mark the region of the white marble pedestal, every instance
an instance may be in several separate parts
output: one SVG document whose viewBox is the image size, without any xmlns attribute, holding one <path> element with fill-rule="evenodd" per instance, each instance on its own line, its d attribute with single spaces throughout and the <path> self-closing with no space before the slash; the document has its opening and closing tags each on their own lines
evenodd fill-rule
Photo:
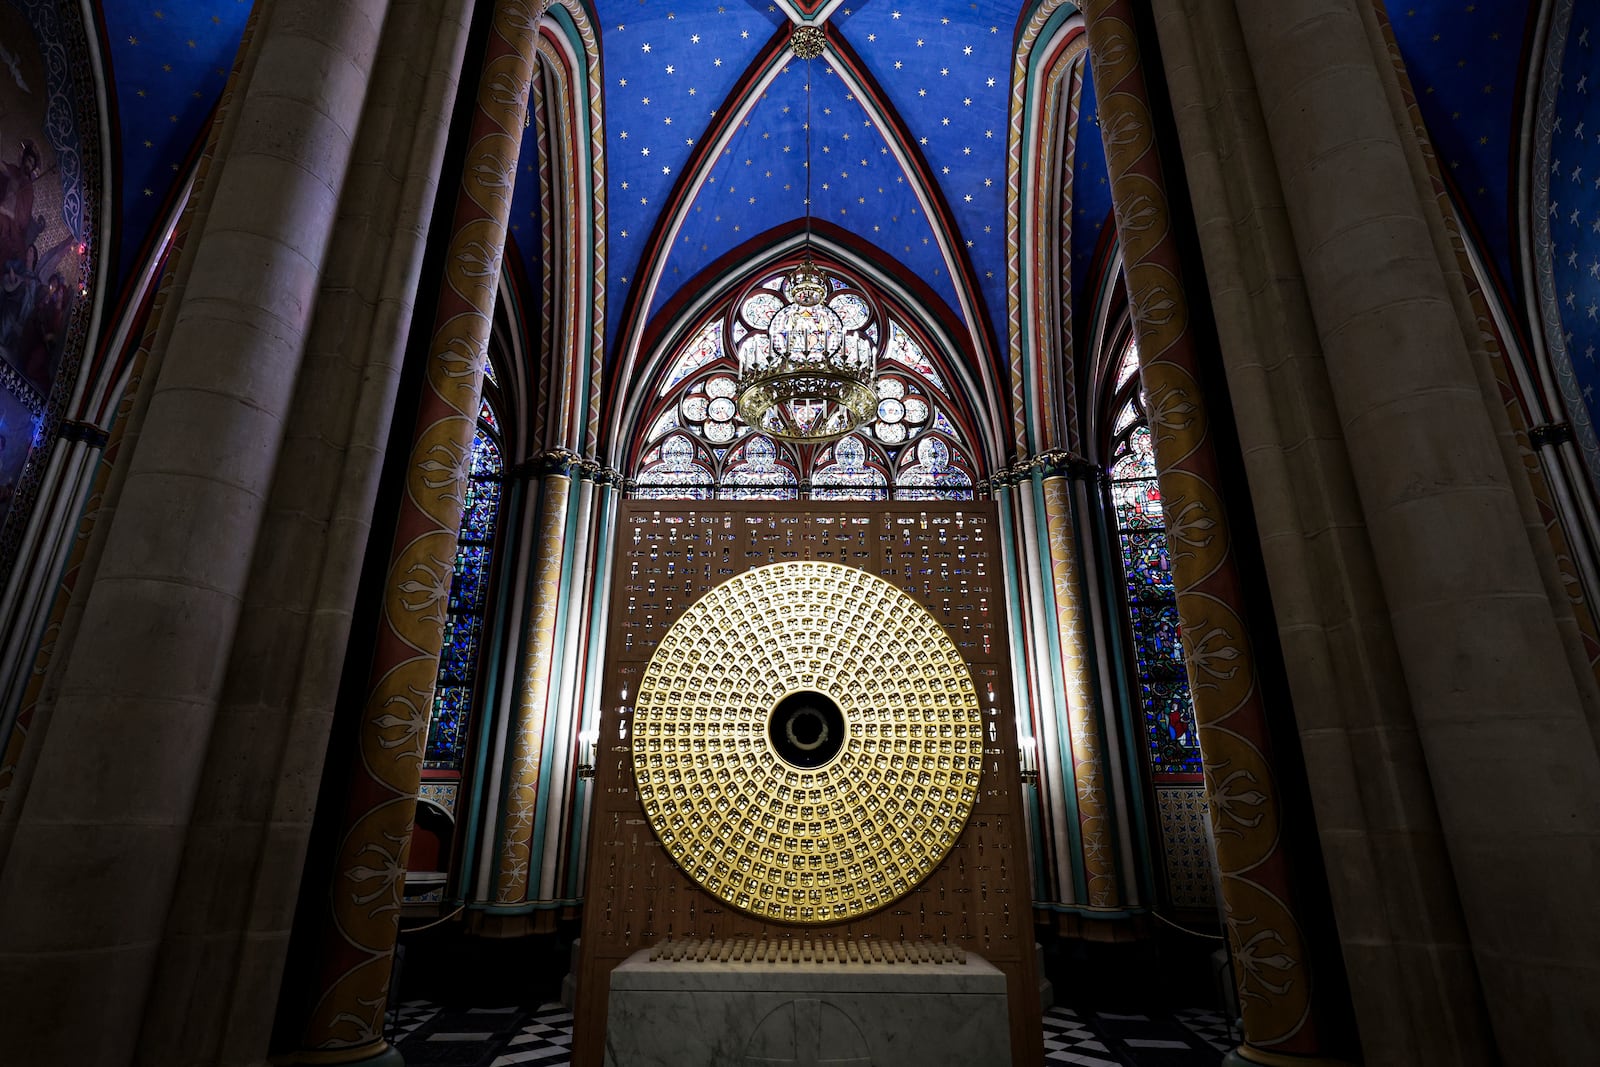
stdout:
<svg viewBox="0 0 1600 1067">
<path fill-rule="evenodd" d="M 994 1067 L 1011 1064 L 1005 975 L 979 957 L 968 955 L 964 964 L 891 964 L 858 962 L 754 963 L 651 960 L 647 949 L 623 962 L 611 973 L 605 1060 L 607 1067 Z"/>
</svg>

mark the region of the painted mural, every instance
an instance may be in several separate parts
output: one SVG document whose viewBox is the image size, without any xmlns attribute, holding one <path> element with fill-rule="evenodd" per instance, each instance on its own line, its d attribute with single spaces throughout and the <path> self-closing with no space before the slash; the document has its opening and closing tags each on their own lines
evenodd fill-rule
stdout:
<svg viewBox="0 0 1600 1067">
<path fill-rule="evenodd" d="M 42 0 L 0 0 L 0 531 L 0 565 L 10 560 L 70 378 L 82 349 L 91 266 L 89 240 L 92 198 L 80 134 L 82 101 L 92 98 L 76 81 L 84 69 L 82 26 L 63 17 L 61 6 Z"/>
</svg>

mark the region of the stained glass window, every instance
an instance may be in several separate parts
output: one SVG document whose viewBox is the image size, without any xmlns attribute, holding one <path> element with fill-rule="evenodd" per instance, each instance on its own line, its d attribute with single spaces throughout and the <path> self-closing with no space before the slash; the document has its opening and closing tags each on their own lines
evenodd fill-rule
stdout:
<svg viewBox="0 0 1600 1067">
<path fill-rule="evenodd" d="M 763 434 L 752 437 L 732 455 L 724 471 L 720 496 L 724 499 L 747 499 L 792 500 L 798 497 L 798 480 L 792 466 L 780 460 L 777 445 Z"/>
<path fill-rule="evenodd" d="M 708 500 L 713 497 L 715 480 L 711 471 L 700 459 L 701 450 L 697 448 L 695 442 L 684 434 L 676 433 L 646 455 L 643 468 L 639 473 L 634 495 L 643 498 Z"/>
<path fill-rule="evenodd" d="M 472 447 L 457 549 L 444 630 L 444 637 L 423 767 L 433 770 L 461 770 L 469 731 L 484 637 L 484 628 L 504 466 L 500 447 L 494 435 L 499 423 L 492 408 L 485 401 Z"/>
<path fill-rule="evenodd" d="M 852 434 L 842 439 L 820 458 L 818 467 L 813 475 L 811 497 L 818 500 L 883 500 L 888 498 L 888 480 L 883 466 L 875 455 L 869 462 L 869 445 L 858 436 Z"/>
<path fill-rule="evenodd" d="M 900 471 L 894 496 L 898 500 L 964 500 L 972 498 L 972 479 L 947 439 L 940 435 L 930 434 L 918 441 L 914 453 Z"/>
<path fill-rule="evenodd" d="M 783 274 L 774 274 L 747 288 L 673 355 L 654 395 L 658 398 L 640 422 L 647 429 L 633 466 L 634 496 L 647 498 L 877 500 L 972 499 L 976 477 L 972 451 L 945 381 L 928 352 L 907 327 L 882 313 L 852 287 L 838 283 L 828 305 L 846 327 L 876 342 L 888 332 L 879 368 L 877 417 L 864 428 L 834 443 L 795 446 L 755 432 L 739 415 L 736 406 L 738 351 L 766 349 L 770 344 L 765 330 L 783 307 Z"/>
<path fill-rule="evenodd" d="M 1123 565 L 1129 625 L 1135 653 L 1134 665 L 1151 769 L 1156 781 L 1200 781 L 1202 770 L 1194 713 L 1185 671 L 1166 529 L 1153 454 L 1153 445 L 1136 374 L 1137 350 L 1131 346 L 1117 372 L 1118 391 L 1113 406 L 1110 489 Z"/>
</svg>

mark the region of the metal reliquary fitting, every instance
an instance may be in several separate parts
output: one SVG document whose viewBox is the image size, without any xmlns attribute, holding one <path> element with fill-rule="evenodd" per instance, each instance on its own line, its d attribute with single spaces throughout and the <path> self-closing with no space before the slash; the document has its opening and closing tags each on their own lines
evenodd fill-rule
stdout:
<svg viewBox="0 0 1600 1067">
<path fill-rule="evenodd" d="M 791 49 L 797 57 L 808 60 L 821 56 L 825 48 L 825 31 L 819 26 L 807 24 L 796 27 L 791 36 Z"/>
<path fill-rule="evenodd" d="M 904 896 L 938 867 L 957 840 L 977 799 L 983 764 L 984 728 L 975 684 L 959 651 L 932 614 L 886 581 L 855 568 L 824 562 L 790 562 L 758 567 L 709 592 L 682 615 L 664 637 L 640 679 L 632 741 L 634 775 L 645 814 L 675 864 L 724 903 L 763 919 L 800 924 L 838 923 L 862 916 Z M 691 655 L 713 633 L 726 652 L 709 660 Z M 845 625 L 856 614 L 874 619 L 872 626 Z"/>
</svg>

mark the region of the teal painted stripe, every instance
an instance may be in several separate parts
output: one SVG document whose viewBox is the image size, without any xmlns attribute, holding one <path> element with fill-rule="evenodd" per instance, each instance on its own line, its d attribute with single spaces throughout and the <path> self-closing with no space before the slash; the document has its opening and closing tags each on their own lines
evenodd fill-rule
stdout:
<svg viewBox="0 0 1600 1067">
<path fill-rule="evenodd" d="M 1028 662 L 1020 631 L 1026 627 L 1026 616 L 1019 611 L 1020 596 L 1018 582 L 1020 551 L 1017 542 L 1015 517 L 1008 487 L 995 488 L 994 497 L 998 510 L 1002 552 L 1002 568 L 1005 573 L 1008 623 L 1014 620 L 1018 625 L 1008 627 L 1008 638 L 1013 663 L 1021 663 L 1026 676 Z M 1024 794 L 1024 800 L 1029 805 L 1035 830 L 1030 840 L 1035 898 L 1049 895 L 1049 864 L 1043 836 L 1044 823 L 1040 789 L 1036 788 Z M 1017 694 L 1013 676 L 1013 712 L 1019 722 L 1025 721 L 1024 710 L 1017 706 L 1019 700 L 1027 700 L 1026 690 Z M 1031 737 L 1031 722 L 1027 722 L 1028 732 Z"/>
<path fill-rule="evenodd" d="M 495 592 L 495 620 L 490 643 L 483 653 L 489 668 L 478 710 L 480 715 L 466 806 L 466 820 L 456 822 L 466 830 L 457 868 L 455 888 L 451 903 L 458 905 L 465 902 L 481 843 L 480 822 L 486 786 L 486 770 L 495 722 L 488 712 L 498 706 L 506 681 L 503 670 L 508 634 L 521 629 L 510 625 L 507 619 L 516 561 L 504 554 L 507 547 L 514 551 L 521 541 L 521 521 L 526 485 L 520 481 L 513 483 L 510 498 L 505 507 L 496 539 L 497 548 L 502 552 L 498 587 Z"/>
<path fill-rule="evenodd" d="M 1027 160 L 1037 156 L 1034 115 L 1041 105 L 1037 91 L 1038 84 L 1037 69 L 1043 58 L 1044 49 L 1038 47 L 1038 43 L 1048 41 L 1060 28 L 1063 23 L 1078 14 L 1077 7 L 1064 3 L 1050 18 L 1035 39 L 1035 46 L 1030 54 L 1026 93 L 1021 127 L 1024 137 L 1020 159 Z M 1029 315 L 1019 314 L 1019 350 L 1022 354 L 1024 399 L 1022 415 L 1030 450 L 1038 452 L 1045 437 L 1044 427 L 1034 426 L 1032 419 L 1036 389 L 1033 369 L 1040 354 L 1033 349 Z M 1031 260 L 1025 249 L 1019 260 L 1019 295 L 1025 302 L 1034 285 L 1030 266 Z M 1023 206 L 1032 202 L 1033 187 L 1029 167 L 1020 166 L 1018 203 Z M 1069 269 L 1065 279 L 1070 288 L 1071 273 Z M 1020 222 L 1021 229 L 1026 232 L 1027 222 Z M 1026 16 L 1019 25 L 1026 24 Z"/>
<path fill-rule="evenodd" d="M 577 479 L 569 479 L 567 509 L 562 546 L 561 576 L 559 580 L 554 631 L 551 647 L 551 664 L 547 679 L 543 731 L 540 748 L 539 782 L 533 814 L 532 840 L 530 844 L 528 882 L 530 890 L 535 890 L 542 866 L 546 836 L 544 817 L 550 803 L 551 779 L 555 756 L 552 743 L 556 727 L 557 709 L 554 702 L 558 695 L 563 671 L 567 611 L 573 568 L 576 516 L 580 494 L 575 490 Z"/>
<path fill-rule="evenodd" d="M 1127 919 L 1154 914 L 1154 909 L 1146 907 L 1132 907 L 1107 909 L 1042 901 L 1035 901 L 1033 905 L 1034 909 L 1059 914 L 1070 914 L 1093 919 Z"/>
<path fill-rule="evenodd" d="M 524 915 L 540 911 L 547 911 L 570 907 L 581 906 L 582 900 L 551 900 L 527 901 L 517 905 L 494 904 L 477 904 L 469 905 L 468 910 L 483 914 L 509 916 Z"/>
<path fill-rule="evenodd" d="M 1102 490 L 1092 485 L 1086 493 L 1092 515 L 1086 517 L 1085 527 L 1094 531 L 1101 580 L 1102 602 L 1105 608 L 1104 630 L 1108 637 L 1108 654 L 1114 689 L 1115 711 L 1124 752 L 1124 773 L 1129 786 L 1127 793 L 1131 812 L 1130 825 L 1136 837 L 1134 855 L 1141 863 L 1136 874 L 1142 897 L 1155 900 L 1155 858 L 1151 848 L 1150 815 L 1146 800 L 1143 752 L 1147 742 L 1141 723 L 1134 716 L 1134 699 L 1128 684 L 1127 666 L 1131 652 L 1124 644 L 1123 614 L 1125 610 L 1125 592 L 1119 586 L 1116 577 L 1121 571 L 1120 544 L 1112 545 L 1111 524 Z"/>
<path fill-rule="evenodd" d="M 1048 522 L 1043 493 L 1043 473 L 1035 469 L 1029 482 L 1034 502 L 1034 514 L 1041 582 L 1041 599 L 1047 617 L 1041 621 L 1047 646 L 1051 693 L 1050 709 L 1055 718 L 1057 737 L 1056 755 L 1062 771 L 1063 801 L 1068 814 L 1067 836 L 1071 850 L 1070 857 L 1076 899 L 1087 899 L 1087 881 L 1083 858 L 1082 831 L 1078 806 L 1075 762 L 1072 755 L 1070 720 L 1066 713 L 1066 695 L 1058 629 L 1059 609 L 1055 596 L 1053 566 L 1050 556 Z"/>
<path fill-rule="evenodd" d="M 592 599 L 584 686 L 577 699 L 580 718 L 578 726 L 582 728 L 581 716 L 589 693 L 597 690 L 602 683 L 601 673 L 604 657 L 601 612 L 595 609 L 611 570 L 615 537 L 612 527 L 618 494 L 610 487 L 597 485 L 594 489 L 600 500 L 594 511 L 597 548 L 591 573 L 594 592 Z M 578 856 L 583 847 L 581 798 L 583 791 L 592 790 L 594 779 L 581 779 L 577 780 L 575 800 L 566 831 L 566 848 L 569 856 Z M 581 901 L 582 889 L 579 878 L 579 862 L 568 863 L 565 891 L 568 897 Z M 603 717 L 603 693 L 595 724 L 597 730 Z M 600 757 L 603 736 L 596 744 L 596 765 Z"/>
</svg>

